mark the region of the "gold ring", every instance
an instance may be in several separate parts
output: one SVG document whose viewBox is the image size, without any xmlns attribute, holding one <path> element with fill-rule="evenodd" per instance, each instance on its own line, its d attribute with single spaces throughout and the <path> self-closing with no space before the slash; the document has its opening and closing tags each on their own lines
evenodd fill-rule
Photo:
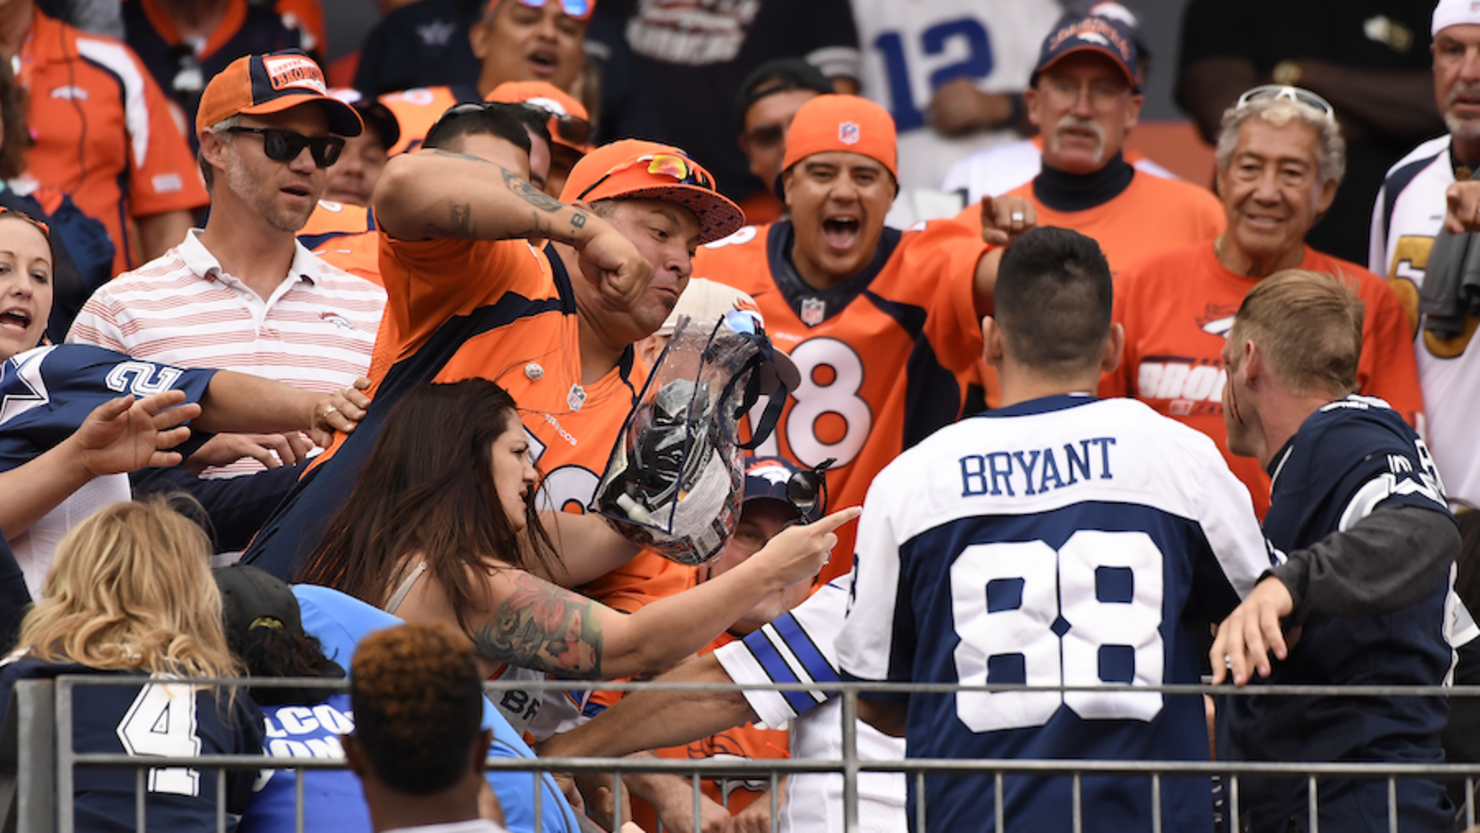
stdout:
<svg viewBox="0 0 1480 833">
<path fill-rule="evenodd" d="M 327 419 L 330 415 L 339 411 L 337 407 L 331 404 L 325 407 L 326 408 L 323 414 L 323 418 Z"/>
</svg>

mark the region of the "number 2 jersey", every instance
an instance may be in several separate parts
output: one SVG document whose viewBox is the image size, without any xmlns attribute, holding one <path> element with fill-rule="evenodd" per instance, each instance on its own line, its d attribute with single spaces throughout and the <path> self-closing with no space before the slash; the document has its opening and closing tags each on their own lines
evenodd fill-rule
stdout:
<svg viewBox="0 0 1480 833">
<path fill-rule="evenodd" d="M 110 350 L 87 345 L 60 345 L 35 348 L 13 356 L 0 365 L 0 472 L 15 469 L 55 447 L 81 427 L 93 409 L 117 397 L 130 394 L 140 398 L 174 389 L 184 390 L 187 402 L 199 402 L 216 371 L 211 369 L 186 369 L 132 358 Z M 120 474 L 95 478 L 10 541 L 33 598 L 39 598 L 41 586 L 56 547 L 66 532 L 94 511 L 107 505 L 132 499 L 128 477 Z"/>
<path fill-rule="evenodd" d="M 837 646 L 845 680 L 1065 686 L 1196 684 L 1200 673 L 1199 630 L 1227 615 L 1272 562 L 1247 494 L 1209 438 L 1130 400 L 1070 395 L 1019 403 L 945 428 L 903 455 L 874 480 L 860 523 L 852 600 Z M 910 695 L 906 740 L 910 758 L 998 759 L 1205 760 L 1209 754 L 1202 697 L 1154 693 L 1038 692 L 1003 691 Z M 1151 830 L 1151 782 L 1143 776 L 1084 777 L 1083 816 L 1085 831 Z M 928 776 L 924 789 L 931 830 L 986 830 L 994 809 L 993 779 L 985 774 Z M 1071 778 L 1008 775 L 1002 795 L 1007 829 L 1070 830 Z M 1161 782 L 1163 830 L 1211 831 L 1213 820 L 1208 778 L 1172 778 Z M 920 798 L 911 787 L 909 819 Z"/>
<path fill-rule="evenodd" d="M 976 234 L 952 221 L 932 221 L 916 232 L 884 228 L 875 257 L 863 272 L 837 287 L 819 292 L 803 282 L 789 261 L 794 234 L 789 220 L 768 226 L 747 227 L 700 250 L 693 273 L 734 287 L 750 294 L 764 316 L 768 337 L 796 363 L 803 379 L 786 404 L 773 435 L 754 452 L 762 456 L 781 456 L 810 467 L 833 457 L 836 462 L 826 476 L 831 509 L 861 504 L 873 477 L 906 448 L 960 417 L 983 345 L 973 294 L 976 265 L 988 248 Z M 854 524 L 841 528 L 835 556 L 821 574 L 821 583 L 848 572 Z"/>
<path fill-rule="evenodd" d="M 22 655 L 0 664 L 0 719 L 14 704 L 11 697 L 19 680 L 50 679 L 63 675 L 102 675 L 116 677 L 119 684 L 81 683 L 72 689 L 73 749 L 82 754 L 124 754 L 140 757 L 140 766 L 147 767 L 148 756 L 184 757 L 222 755 L 256 755 L 262 753 L 264 734 L 263 714 L 244 690 L 231 699 L 228 691 L 174 683 L 142 685 L 145 675 L 100 671 L 77 664 L 53 663 Z M 205 832 L 216 829 L 217 781 L 215 768 L 146 768 L 145 830 Z M 135 830 L 136 767 L 77 767 L 74 772 L 75 829 L 97 833 Z M 242 813 L 249 801 L 257 770 L 226 769 L 225 802 L 229 820 Z"/>
</svg>

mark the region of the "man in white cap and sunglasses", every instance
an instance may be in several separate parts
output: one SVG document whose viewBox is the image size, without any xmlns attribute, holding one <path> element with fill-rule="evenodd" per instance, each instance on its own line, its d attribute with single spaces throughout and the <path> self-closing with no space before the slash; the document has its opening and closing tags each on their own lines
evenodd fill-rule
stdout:
<svg viewBox="0 0 1480 833">
<path fill-rule="evenodd" d="M 1232 456 L 1225 443 L 1222 351 L 1235 314 L 1245 294 L 1261 280 L 1278 271 L 1295 268 L 1335 275 L 1352 284 L 1365 306 L 1363 341 L 1357 379 L 1361 394 L 1383 398 L 1411 424 L 1417 426 L 1423 408 L 1416 381 L 1407 320 L 1393 293 L 1379 278 L 1358 265 L 1317 252 L 1303 242 L 1309 230 L 1333 201 L 1344 171 L 1344 143 L 1330 104 L 1306 89 L 1269 84 L 1246 91 L 1225 113 L 1216 149 L 1216 184 L 1228 226 L 1220 236 L 1144 259 L 1115 276 L 1114 319 L 1125 328 L 1126 342 L 1120 366 L 1101 380 L 1100 396 L 1134 396 L 1158 411 L 1204 432 L 1218 443 L 1232 470 L 1248 488 L 1261 519 L 1270 505 L 1270 476 L 1253 458 Z"/>
<path fill-rule="evenodd" d="M 301 51 L 291 50 L 241 57 L 215 76 L 202 95 L 196 121 L 200 169 L 212 201 L 206 228 L 190 230 L 182 243 L 148 264 L 101 287 L 84 306 L 67 338 L 69 342 L 96 345 L 144 359 L 186 367 L 224 369 L 253 374 L 324 394 L 351 387 L 367 374 L 386 295 L 379 286 L 324 263 L 294 238 L 315 208 L 348 137 L 360 136 L 364 128 L 360 115 L 348 104 L 329 96 L 320 67 Z M 289 471 L 228 486 L 201 483 L 190 472 L 212 481 L 294 464 L 308 455 L 314 445 L 300 434 L 282 435 L 219 435 L 208 442 L 187 461 L 188 471 L 155 472 L 202 499 L 223 537 L 244 542 L 292 485 L 297 475 Z"/>
</svg>

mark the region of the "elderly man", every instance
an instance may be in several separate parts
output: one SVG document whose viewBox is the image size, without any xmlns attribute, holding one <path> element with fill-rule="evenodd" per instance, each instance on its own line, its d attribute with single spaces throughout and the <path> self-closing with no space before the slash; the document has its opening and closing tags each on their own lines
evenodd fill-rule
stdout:
<svg viewBox="0 0 1480 833">
<path fill-rule="evenodd" d="M 1315 94 L 1294 87 L 1266 86 L 1247 91 L 1225 115 L 1217 147 L 1217 185 L 1227 220 L 1227 230 L 1217 237 L 1146 259 L 1116 278 L 1115 318 L 1126 330 L 1125 356 L 1119 368 L 1102 379 L 1101 396 L 1130 395 L 1224 443 L 1221 352 L 1232 318 L 1245 294 L 1261 280 L 1281 269 L 1297 268 L 1328 273 L 1354 283 L 1366 307 L 1362 355 L 1356 379 L 1362 393 L 1384 398 L 1413 425 L 1422 411 L 1406 318 L 1396 298 L 1379 278 L 1357 265 L 1318 253 L 1302 243 L 1307 232 L 1333 199 L 1343 172 L 1343 141 L 1330 105 Z M 1269 477 L 1255 461 L 1234 456 L 1222 447 L 1232 469 L 1248 487 L 1261 518 L 1269 505 Z"/>
<path fill-rule="evenodd" d="M 1028 199 L 1036 207 L 1039 225 L 1069 228 L 1096 239 L 1115 273 L 1139 259 L 1187 243 L 1208 239 L 1223 229 L 1223 219 L 1215 198 L 1202 187 L 1145 173 L 1126 161 L 1121 149 L 1127 132 L 1136 124 L 1142 104 L 1138 54 L 1133 33 L 1117 20 L 1095 15 L 1067 19 L 1043 41 L 1040 57 L 1030 85 L 1024 96 L 1030 119 L 1044 134 L 1042 170 L 1032 181 L 1008 193 Z M 978 210 L 969 206 L 957 219 L 975 226 Z"/>
<path fill-rule="evenodd" d="M 1235 685 L 1247 685 L 1257 673 L 1273 684 L 1439 686 L 1451 669 L 1452 654 L 1445 628 L 1450 569 L 1461 542 L 1427 448 L 1410 426 L 1378 398 L 1356 395 L 1364 304 L 1338 278 L 1290 269 L 1251 288 L 1239 308 L 1222 353 L 1227 375 L 1222 390 L 1228 447 L 1277 475 L 1263 528 L 1272 548 L 1289 556 L 1267 574 L 1221 627 L 1211 655 L 1215 683 L 1229 666 Z M 1449 710 L 1442 698 L 1231 696 L 1220 710 L 1229 740 L 1218 748 L 1220 759 L 1270 761 L 1364 761 L 1418 764 L 1444 761 L 1439 737 Z M 1239 796 L 1241 829 L 1262 833 L 1306 829 L 1312 800 L 1318 802 L 1321 830 L 1384 830 L 1390 817 L 1405 831 L 1453 831 L 1453 810 L 1437 782 L 1401 778 L 1394 789 L 1381 779 L 1322 779 L 1315 788 L 1299 779 L 1244 779 Z M 1281 628 L 1299 628 L 1299 637 L 1286 640 Z"/>
<path fill-rule="evenodd" d="M 1457 181 L 1468 180 L 1480 163 L 1480 11 L 1467 2 L 1442 0 L 1433 13 L 1433 92 L 1450 133 L 1419 145 L 1390 170 L 1376 202 L 1372 223 L 1368 267 L 1388 280 L 1415 328 L 1415 352 L 1426 417 L 1426 433 L 1451 500 L 1470 506 L 1480 506 L 1480 444 L 1474 441 L 1473 405 L 1480 396 L 1480 350 L 1468 351 L 1480 319 L 1471 312 L 1458 332 L 1444 332 L 1419 314 L 1419 295 L 1424 289 L 1429 253 L 1440 230 L 1445 189 Z"/>
<path fill-rule="evenodd" d="M 812 466 L 832 458 L 829 485 L 837 505 L 859 504 L 874 476 L 903 450 L 960 417 L 981 351 L 979 315 L 989 312 L 1000 252 L 989 250 L 982 237 L 949 220 L 930 222 L 921 229 L 903 232 L 885 226 L 885 216 L 897 193 L 897 146 L 893 120 L 880 106 L 856 96 L 822 95 L 807 101 L 796 114 L 788 134 L 781 178 L 790 217 L 768 226 L 748 227 L 703 249 L 696 261 L 696 271 L 749 293 L 765 317 L 769 334 L 801 369 L 802 384 L 792 394 L 773 434 L 756 452 Z M 1005 198 L 992 207 L 991 242 L 1006 242 L 1004 227 L 1032 223 L 1032 209 L 1023 200 Z M 851 563 L 852 531 L 840 531 L 840 545 L 822 574 L 824 582 L 847 572 Z"/>
</svg>

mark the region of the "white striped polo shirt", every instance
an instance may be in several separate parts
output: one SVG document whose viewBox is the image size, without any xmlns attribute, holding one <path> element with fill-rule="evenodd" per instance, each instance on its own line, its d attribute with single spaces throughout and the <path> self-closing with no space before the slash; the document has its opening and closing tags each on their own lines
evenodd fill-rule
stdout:
<svg viewBox="0 0 1480 833">
<path fill-rule="evenodd" d="M 85 304 L 68 334 L 67 342 L 97 345 L 139 358 L 186 367 L 223 369 L 247 373 L 325 394 L 342 389 L 367 372 L 386 298 L 383 288 L 324 262 L 297 243 L 288 275 L 266 300 L 236 278 L 223 272 L 218 261 L 198 239 L 199 229 L 192 229 L 181 244 L 164 255 L 103 285 Z M 262 470 L 261 463 L 248 458 L 224 467 L 207 469 L 205 477 L 228 477 Z"/>
</svg>

